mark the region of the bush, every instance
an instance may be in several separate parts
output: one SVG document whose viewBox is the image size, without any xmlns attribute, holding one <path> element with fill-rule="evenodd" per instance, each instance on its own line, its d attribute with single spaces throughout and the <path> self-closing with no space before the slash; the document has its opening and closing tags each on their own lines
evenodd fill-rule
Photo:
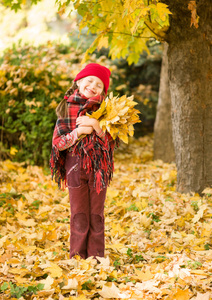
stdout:
<svg viewBox="0 0 212 300">
<path fill-rule="evenodd" d="M 20 161 L 27 160 L 31 163 L 48 165 L 49 156 L 51 149 L 51 142 L 53 130 L 56 121 L 55 108 L 62 98 L 64 93 L 71 84 L 72 79 L 74 79 L 79 69 L 78 65 L 82 58 L 80 53 L 75 51 L 75 49 L 68 49 L 70 53 L 66 53 L 67 48 L 57 46 L 49 45 L 36 48 L 28 46 L 9 49 L 5 52 L 1 62 L 0 73 L 0 95 L 1 99 L 0 104 L 1 133 L 3 141 L 4 148 L 16 147 L 18 151 L 15 158 Z"/>
<path fill-rule="evenodd" d="M 57 105 L 63 98 L 64 93 L 68 89 L 76 75 L 82 67 L 80 63 L 83 57 L 82 51 L 66 46 L 48 44 L 44 46 L 34 47 L 27 45 L 23 47 L 15 46 L 11 49 L 8 49 L 0 60 L 1 65 L 0 70 L 0 120 L 1 142 L 4 145 L 0 149 L 10 149 L 15 147 L 18 150 L 14 158 L 19 161 L 27 161 L 31 164 L 48 165 L 51 148 L 52 135 L 56 119 L 55 109 Z M 101 63 L 108 67 L 112 70 L 112 82 L 109 91 L 114 91 L 114 94 L 134 94 L 140 108 L 144 112 L 141 116 L 142 122 L 138 129 L 139 135 L 146 133 L 145 129 L 145 122 L 150 120 L 153 125 L 155 114 L 155 108 L 157 100 L 157 88 L 153 88 L 144 82 L 140 81 L 135 81 L 134 74 L 139 72 L 143 68 L 147 68 L 148 64 L 145 58 L 145 63 L 135 66 L 128 67 L 125 61 L 111 61 L 104 55 L 100 56 L 95 54 L 91 57 L 90 62 L 94 62 Z M 156 81 L 159 80 L 159 70 L 157 72 Z M 149 98 L 144 98 L 146 91 Z"/>
</svg>

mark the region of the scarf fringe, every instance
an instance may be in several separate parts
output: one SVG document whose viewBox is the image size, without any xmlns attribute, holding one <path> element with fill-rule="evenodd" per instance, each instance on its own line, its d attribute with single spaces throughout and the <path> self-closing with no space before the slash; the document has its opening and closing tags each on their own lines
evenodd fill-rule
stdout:
<svg viewBox="0 0 212 300">
<path fill-rule="evenodd" d="M 110 150 L 110 145 L 106 134 L 105 138 L 105 142 L 94 133 L 87 136 L 82 139 L 79 143 L 75 145 L 72 149 L 73 154 L 78 155 L 82 158 L 83 167 L 86 171 L 86 173 L 94 172 L 94 186 L 98 194 L 106 187 L 107 183 L 109 184 L 112 178 L 114 169 L 113 154 L 112 148 Z"/>
<path fill-rule="evenodd" d="M 66 150 L 64 151 L 59 151 L 56 147 L 52 147 L 52 148 L 49 165 L 50 167 L 52 180 L 53 180 L 57 183 L 59 188 L 63 190 L 64 190 L 67 185 L 66 175 L 65 164 L 66 154 Z M 62 166 L 64 167 L 61 167 Z"/>
</svg>

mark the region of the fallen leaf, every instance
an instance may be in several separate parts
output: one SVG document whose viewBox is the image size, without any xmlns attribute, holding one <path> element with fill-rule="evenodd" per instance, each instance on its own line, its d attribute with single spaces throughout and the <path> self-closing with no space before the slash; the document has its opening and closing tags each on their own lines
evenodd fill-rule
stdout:
<svg viewBox="0 0 212 300">
<path fill-rule="evenodd" d="M 54 278 L 58 277 L 58 278 L 62 276 L 62 269 L 56 264 L 51 262 L 50 264 L 51 266 L 44 269 L 46 272 L 50 273 L 50 276 Z"/>
<path fill-rule="evenodd" d="M 114 283 L 112 283 L 111 287 L 109 287 L 105 285 L 104 284 L 102 290 L 98 292 L 103 298 L 117 298 L 126 299 L 130 296 L 124 293 L 121 293 L 119 289 L 116 287 Z"/>
<path fill-rule="evenodd" d="M 45 279 L 38 282 L 44 284 L 44 289 L 48 291 L 49 290 L 51 290 L 51 286 L 54 282 L 54 279 L 50 276 L 49 276 Z"/>
<path fill-rule="evenodd" d="M 75 279 L 68 279 L 68 281 L 67 285 L 62 288 L 63 289 L 68 290 L 77 289 L 78 285 L 78 281 L 74 278 Z"/>
<path fill-rule="evenodd" d="M 189 289 L 183 290 L 182 290 L 178 288 L 176 292 L 175 292 L 170 296 L 166 299 L 169 300 L 189 300 L 192 295 L 191 291 Z"/>
<path fill-rule="evenodd" d="M 203 294 L 198 292 L 197 291 L 197 296 L 196 296 L 190 299 L 193 300 L 210 300 L 211 293 L 209 292 Z"/>
<path fill-rule="evenodd" d="M 138 277 L 139 280 L 143 281 L 147 281 L 153 278 L 155 276 L 149 271 L 151 270 L 147 270 L 144 272 L 137 269 L 135 269 L 135 273 Z"/>
</svg>

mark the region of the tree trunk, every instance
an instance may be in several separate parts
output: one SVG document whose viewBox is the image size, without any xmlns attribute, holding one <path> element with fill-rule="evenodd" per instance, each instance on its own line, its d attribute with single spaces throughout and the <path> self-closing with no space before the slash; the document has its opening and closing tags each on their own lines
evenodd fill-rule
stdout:
<svg viewBox="0 0 212 300">
<path fill-rule="evenodd" d="M 171 99 L 169 86 L 168 71 L 168 58 L 167 56 L 168 44 L 164 44 L 164 48 L 162 62 L 160 78 L 160 85 L 158 102 L 157 109 L 157 113 L 155 122 L 154 127 L 154 159 L 160 159 L 167 163 L 170 163 L 175 161 L 174 145 L 172 139 L 172 131 L 171 108 Z"/>
<path fill-rule="evenodd" d="M 211 21 L 212 19 L 212 6 L 210 0 L 201 0 L 197 1 L 197 13 L 199 16 L 199 27 L 190 26 L 191 18 L 191 13 L 188 9 L 188 0 L 176 0 L 169 3 L 170 8 L 173 14 L 171 21 L 170 31 L 168 35 L 169 47 L 168 51 L 169 67 L 169 73 L 172 108 L 172 117 L 173 135 L 176 157 L 176 163 L 178 172 L 177 185 L 178 192 L 202 192 L 204 188 L 212 185 L 212 86 L 211 79 L 212 51 L 211 47 L 212 33 Z"/>
</svg>

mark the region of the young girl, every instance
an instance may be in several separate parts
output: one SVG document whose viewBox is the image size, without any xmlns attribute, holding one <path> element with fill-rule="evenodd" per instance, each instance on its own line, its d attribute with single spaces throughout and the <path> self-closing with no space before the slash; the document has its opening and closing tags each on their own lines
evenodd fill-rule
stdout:
<svg viewBox="0 0 212 300">
<path fill-rule="evenodd" d="M 66 93 L 64 99 L 58 106 L 56 110 L 58 118 L 53 135 L 52 151 L 50 163 L 52 174 L 59 186 L 62 184 L 68 185 L 71 210 L 71 219 L 70 223 L 71 227 L 70 240 L 70 258 L 78 254 L 84 259 L 90 256 L 104 256 L 104 205 L 107 187 L 112 177 L 113 169 L 113 154 L 115 143 L 108 132 L 104 133 L 100 127 L 98 120 L 89 117 L 85 115 L 98 109 L 107 92 L 109 85 L 110 70 L 107 68 L 98 64 L 91 63 L 78 73 L 71 88 Z"/>
</svg>

